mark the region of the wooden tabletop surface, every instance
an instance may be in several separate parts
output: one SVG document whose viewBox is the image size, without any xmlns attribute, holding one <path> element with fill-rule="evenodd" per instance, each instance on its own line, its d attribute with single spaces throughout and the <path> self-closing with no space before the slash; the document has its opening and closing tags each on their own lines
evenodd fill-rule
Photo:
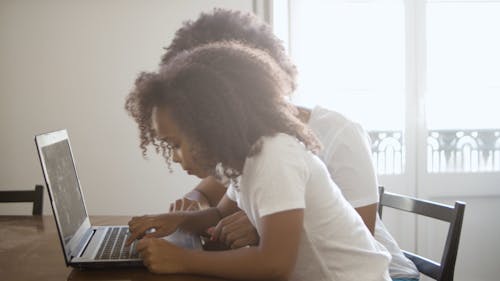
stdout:
<svg viewBox="0 0 500 281">
<path fill-rule="evenodd" d="M 50 280 L 111 280 L 115 281 L 122 280 L 145 280 L 211 281 L 220 280 L 216 278 L 188 275 L 161 275 L 151 273 L 144 268 L 126 269 L 86 270 L 84 271 L 66 267 L 53 216 L 0 216 L 0 280 L 7 280 L 39 281 Z M 93 225 L 109 225 L 126 224 L 130 218 L 113 216 L 99 216 L 90 218 Z"/>
</svg>

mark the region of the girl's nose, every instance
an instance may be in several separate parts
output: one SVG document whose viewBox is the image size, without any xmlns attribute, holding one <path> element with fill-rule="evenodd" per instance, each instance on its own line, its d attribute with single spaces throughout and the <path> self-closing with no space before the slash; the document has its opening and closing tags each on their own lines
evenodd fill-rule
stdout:
<svg viewBox="0 0 500 281">
<path fill-rule="evenodd" d="M 173 162 L 177 163 L 181 163 L 182 162 L 182 158 L 181 154 L 178 150 L 174 150 L 173 152 L 173 156 L 172 158 Z"/>
</svg>

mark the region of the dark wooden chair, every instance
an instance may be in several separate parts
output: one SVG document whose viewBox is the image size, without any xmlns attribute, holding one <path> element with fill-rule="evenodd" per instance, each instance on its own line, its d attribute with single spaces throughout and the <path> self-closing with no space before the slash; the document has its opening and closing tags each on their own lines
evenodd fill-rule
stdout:
<svg viewBox="0 0 500 281">
<path fill-rule="evenodd" d="M 444 221 L 449 223 L 448 232 L 443 253 L 439 262 L 420 256 L 418 254 L 403 250 L 406 257 L 413 261 L 420 272 L 438 281 L 452 281 L 454 277 L 454 272 L 458 249 L 465 207 L 465 202 L 456 201 L 454 206 L 447 205 L 439 203 L 388 192 L 384 192 L 384 187 L 379 187 L 380 199 L 378 210 L 380 216 L 382 219 L 382 211 L 384 207 L 388 207 Z"/>
<path fill-rule="evenodd" d="M 0 191 L 0 203 L 11 202 L 32 202 L 33 204 L 32 215 L 42 215 L 43 205 L 43 185 L 36 185 L 34 190 L 16 190 Z"/>
</svg>

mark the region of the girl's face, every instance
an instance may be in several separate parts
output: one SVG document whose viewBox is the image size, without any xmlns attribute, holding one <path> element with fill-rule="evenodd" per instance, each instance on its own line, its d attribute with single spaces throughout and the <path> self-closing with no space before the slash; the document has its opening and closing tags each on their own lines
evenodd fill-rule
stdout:
<svg viewBox="0 0 500 281">
<path fill-rule="evenodd" d="M 190 140 L 185 136 L 171 117 L 168 109 L 155 107 L 153 110 L 152 117 L 153 127 L 156 132 L 158 139 L 167 142 L 172 149 L 172 160 L 177 163 L 180 163 L 183 169 L 190 175 L 194 175 L 200 178 L 204 178 L 210 175 L 209 171 L 199 165 L 199 155 L 196 159 L 192 153 L 198 150 L 193 145 L 194 142 Z"/>
</svg>

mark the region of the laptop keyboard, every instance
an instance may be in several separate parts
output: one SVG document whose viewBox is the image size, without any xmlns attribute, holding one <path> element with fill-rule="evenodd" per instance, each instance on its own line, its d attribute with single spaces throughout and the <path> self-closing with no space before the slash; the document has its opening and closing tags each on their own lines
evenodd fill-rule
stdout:
<svg viewBox="0 0 500 281">
<path fill-rule="evenodd" d="M 96 255 L 96 259 L 100 260 L 113 259 L 134 259 L 139 258 L 138 252 L 136 251 L 135 246 L 136 242 L 135 241 L 129 246 L 125 246 L 125 242 L 129 234 L 128 227 L 113 227 L 108 230 L 102 243 Z"/>
</svg>

